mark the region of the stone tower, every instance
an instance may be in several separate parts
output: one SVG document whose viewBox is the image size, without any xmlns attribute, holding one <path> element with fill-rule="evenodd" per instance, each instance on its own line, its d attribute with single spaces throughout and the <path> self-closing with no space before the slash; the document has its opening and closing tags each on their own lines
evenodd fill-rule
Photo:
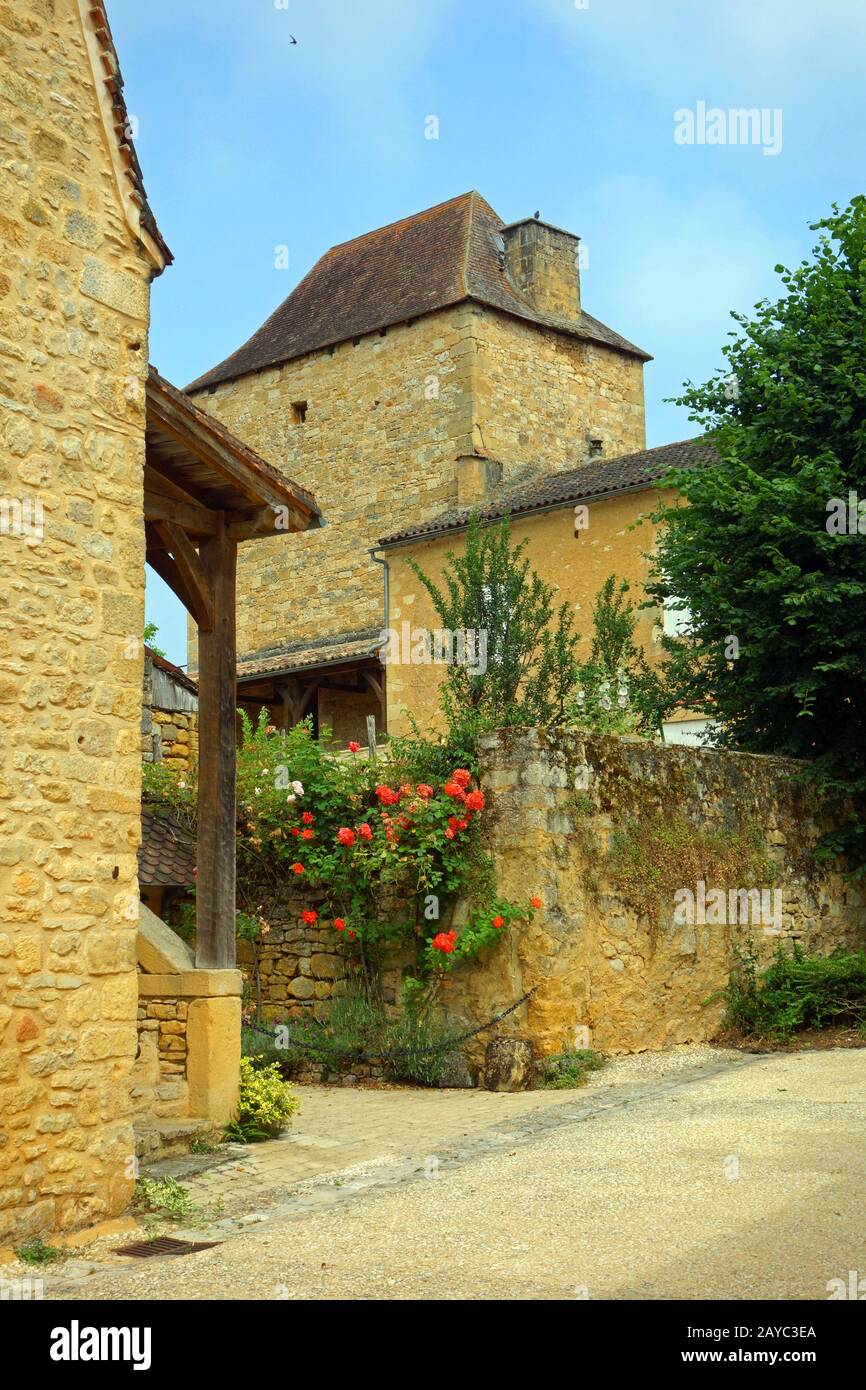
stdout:
<svg viewBox="0 0 866 1390">
<path fill-rule="evenodd" d="M 506 225 L 478 193 L 473 192 L 330 249 L 246 344 L 187 388 L 191 395 L 257 451 L 316 495 L 327 523 L 285 547 L 280 536 L 241 551 L 238 579 L 239 692 L 252 703 L 284 704 L 287 720 L 310 712 L 344 738 L 362 733 L 366 713 L 380 715 L 382 672 L 374 655 L 383 614 L 382 572 L 369 553 L 379 535 L 432 518 L 461 501 L 460 478 L 485 479 L 482 489 L 527 473 L 571 468 L 592 454 L 615 455 L 644 448 L 643 365 L 648 355 L 581 309 L 577 237 L 534 218 Z M 480 458 L 491 466 L 472 471 L 465 461 Z"/>
</svg>

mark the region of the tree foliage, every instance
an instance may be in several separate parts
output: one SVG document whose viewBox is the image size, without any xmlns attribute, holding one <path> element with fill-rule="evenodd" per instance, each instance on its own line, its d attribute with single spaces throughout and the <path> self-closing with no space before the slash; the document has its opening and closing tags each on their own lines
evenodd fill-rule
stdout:
<svg viewBox="0 0 866 1390">
<path fill-rule="evenodd" d="M 858 812 L 866 787 L 866 516 L 841 532 L 829 522 L 840 502 L 866 495 L 866 198 L 860 196 L 811 227 L 821 234 L 810 258 L 791 271 L 777 265 L 785 292 L 778 301 L 756 304 L 753 317 L 733 314 L 738 326 L 724 350 L 729 368 L 701 387 L 688 383 L 680 401 L 707 430 L 720 458 L 716 464 L 671 475 L 682 502 L 662 508 L 653 519 L 664 524 L 649 593 L 654 600 L 684 599 L 692 615 L 689 635 L 668 641 L 667 671 L 675 696 L 692 707 L 709 702 L 722 727 L 720 741 L 743 749 L 792 755 L 812 760 L 808 773 L 835 806 L 855 807 L 843 831 L 826 839 L 824 853 L 847 852 L 852 870 L 866 872 L 866 831 Z"/>
</svg>

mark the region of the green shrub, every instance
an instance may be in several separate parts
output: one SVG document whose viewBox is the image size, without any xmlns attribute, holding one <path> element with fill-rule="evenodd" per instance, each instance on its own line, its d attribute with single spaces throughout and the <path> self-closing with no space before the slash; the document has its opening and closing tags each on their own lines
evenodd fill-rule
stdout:
<svg viewBox="0 0 866 1390">
<path fill-rule="evenodd" d="M 196 1216 L 197 1210 L 187 1190 L 171 1176 L 158 1180 L 141 1177 L 136 1180 L 132 1206 L 136 1214 L 181 1222 L 190 1220 Z"/>
<path fill-rule="evenodd" d="M 278 1065 L 274 1063 L 256 1067 L 249 1056 L 241 1058 L 238 1111 L 236 1118 L 226 1131 L 227 1138 L 244 1142 L 253 1142 L 276 1137 L 283 1131 L 288 1121 L 300 1108 L 300 1101 L 292 1089 L 282 1078 Z"/>
<path fill-rule="evenodd" d="M 541 1067 L 541 1087 L 548 1089 L 573 1089 L 584 1085 L 589 1073 L 598 1070 L 605 1065 L 606 1059 L 603 1055 L 591 1049 L 567 1049 L 560 1054 L 544 1058 Z"/>
<path fill-rule="evenodd" d="M 42 1239 L 37 1237 L 30 1240 L 15 1248 L 14 1253 L 19 1260 L 27 1264 L 39 1265 L 53 1262 L 64 1258 L 64 1251 L 45 1243 Z"/>
<path fill-rule="evenodd" d="M 780 946 L 771 965 L 759 971 L 757 956 L 752 944 L 740 952 L 725 994 L 727 1009 L 723 1026 L 742 1036 L 786 1040 L 799 1031 L 809 1028 L 822 1028 L 836 1024 L 854 1026 L 866 1031 L 866 952 L 838 950 L 827 956 L 807 956 L 798 943 L 788 954 Z"/>
</svg>

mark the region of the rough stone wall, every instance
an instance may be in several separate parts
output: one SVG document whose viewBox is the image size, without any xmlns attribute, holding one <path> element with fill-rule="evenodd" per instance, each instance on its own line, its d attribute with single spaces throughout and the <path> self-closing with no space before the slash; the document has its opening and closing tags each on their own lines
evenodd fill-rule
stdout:
<svg viewBox="0 0 866 1390">
<path fill-rule="evenodd" d="M 188 1000 L 176 997 L 159 997 L 141 996 L 138 1005 L 139 1064 L 144 1057 L 154 1070 L 149 1086 L 139 1083 L 133 1087 L 133 1099 L 142 1114 L 164 1117 L 186 1115 L 188 1108 L 186 1076 Z"/>
<path fill-rule="evenodd" d="M 247 654 L 276 643 L 379 626 L 382 619 L 382 572 L 366 552 L 396 518 L 432 515 L 450 505 L 454 488 L 454 458 L 467 447 L 471 432 L 470 360 L 474 351 L 473 318 L 464 305 L 347 343 L 198 394 L 194 399 L 281 470 L 314 492 L 328 524 L 324 527 L 292 538 L 292 546 L 279 537 L 240 547 L 238 574 L 238 651 Z M 306 401 L 306 420 L 296 422 L 291 403 Z"/>
<path fill-rule="evenodd" d="M 514 729 L 483 737 L 480 780 L 489 798 L 488 840 L 501 894 L 518 902 L 538 893 L 544 905 L 528 925 L 515 927 L 483 959 L 455 967 L 439 994 L 449 1029 L 457 1033 L 493 1018 L 532 988 L 532 1000 L 500 1024 L 500 1032 L 530 1039 L 541 1054 L 591 1045 L 607 1053 L 625 1053 L 711 1039 L 719 1030 L 724 1002 L 704 1003 L 727 984 L 735 949 L 751 940 L 764 961 L 779 947 L 799 942 L 808 953 L 826 954 L 838 946 L 866 948 L 866 900 L 862 890 L 846 883 L 838 869 L 817 868 L 810 851 L 827 826 L 807 788 L 791 780 L 799 765 L 783 759 L 651 744 L 636 739 Z M 260 950 L 264 1018 L 328 1018 L 333 1000 L 346 993 L 358 965 L 332 927 L 304 927 L 300 911 L 319 904 L 310 895 L 288 889 L 288 897 L 265 911 L 272 928 Z M 697 890 L 698 878 L 710 889 L 780 890 L 780 931 L 765 932 L 766 923 L 688 924 L 675 919 L 677 889 Z M 386 1001 L 398 1006 L 404 960 L 391 961 L 384 980 Z M 474 1067 L 481 1065 L 487 1034 L 466 1047 Z M 442 923 L 459 925 L 466 906 L 458 903 Z M 643 896 L 647 884 L 653 889 L 651 906 Z"/>
<path fill-rule="evenodd" d="M 790 780 L 798 764 L 775 758 L 655 745 L 632 739 L 516 730 L 484 737 L 482 780 L 492 807 L 491 847 L 502 893 L 517 899 L 536 891 L 545 904 L 529 926 L 514 932 L 488 960 L 454 972 L 443 991 L 443 1002 L 455 1024 L 489 1017 L 534 986 L 532 1001 L 508 1020 L 505 1031 L 532 1039 L 542 1053 L 590 1044 L 612 1054 L 709 1039 L 718 1031 L 724 1005 L 703 1003 L 727 983 L 734 947 L 751 937 L 763 959 L 797 940 L 808 953 L 827 954 L 837 946 L 866 947 L 866 898 L 836 870 L 818 869 L 809 853 L 826 826 L 808 790 Z M 742 847 L 753 834 L 781 892 L 781 933 L 765 933 L 763 925 L 686 925 L 675 919 L 675 892 L 704 875 L 707 889 L 761 887 Z M 635 898 L 634 878 L 649 850 L 641 837 L 648 825 L 688 825 L 687 844 L 675 844 L 657 863 L 661 878 L 655 907 L 650 911 Z M 726 878 L 713 874 L 712 861 L 726 843 L 733 863 Z"/>
<path fill-rule="evenodd" d="M 309 926 L 300 921 L 303 909 L 319 905 L 314 895 L 288 889 L 280 901 L 265 905 L 263 913 L 269 924 L 269 931 L 257 948 L 262 1016 L 268 1020 L 311 1017 L 321 1022 L 328 1018 L 332 1001 L 346 995 L 359 968 L 356 952 L 350 956 L 334 926 Z M 249 943 L 238 941 L 238 960 L 248 982 L 251 1005 L 257 1002 L 253 951 Z M 396 964 L 382 974 L 383 997 L 385 1004 L 394 1004 L 399 996 L 400 970 Z"/>
<path fill-rule="evenodd" d="M 477 360 L 474 376 L 475 395 L 474 410 L 483 446 L 503 463 L 503 479 L 507 483 L 522 465 L 545 472 L 576 468 L 589 454 L 589 432 L 601 434 L 606 458 L 644 449 L 646 443 L 642 360 L 496 313 L 477 311 Z"/>
<path fill-rule="evenodd" d="M 384 534 L 432 517 L 457 503 L 456 459 L 483 444 L 501 460 L 506 483 L 527 469 L 546 471 L 579 463 L 587 451 L 587 426 L 602 427 L 609 455 L 644 447 L 642 364 L 637 359 L 566 337 L 472 304 L 464 303 L 262 372 L 198 393 L 195 399 L 265 457 L 315 493 L 328 525 L 294 538 L 291 547 L 278 537 L 241 548 L 238 575 L 238 649 L 246 655 L 280 642 L 380 626 L 383 609 L 382 573 L 366 552 Z M 292 406 L 307 403 L 302 424 Z M 191 631 L 191 666 L 194 662 L 194 637 Z"/>
<path fill-rule="evenodd" d="M 92 1222 L 123 1210 L 131 1192 L 132 1133 L 129 1076 L 136 1049 L 136 848 L 139 836 L 140 735 L 144 577 L 142 479 L 150 262 L 132 235 L 123 210 L 77 6 L 72 0 L 32 0 L 0 8 L 0 238 L 4 244 L 0 291 L 0 497 L 43 506 L 43 536 L 0 533 L 0 1191 L 0 1244 Z"/>
<path fill-rule="evenodd" d="M 161 762 L 177 771 L 189 773 L 196 767 L 198 754 L 198 714 L 191 711 L 157 709 L 153 704 L 152 665 L 146 658 L 145 665 L 141 718 L 141 754 L 143 762 Z"/>
<path fill-rule="evenodd" d="M 576 626 L 582 637 L 581 652 L 588 657 L 592 633 L 592 606 L 599 588 L 611 572 L 630 583 L 632 602 L 641 602 L 648 569 L 646 553 L 652 549 L 653 537 L 649 520 L 632 530 L 633 522 L 656 507 L 661 495 L 651 490 L 623 495 L 590 505 L 588 528 L 575 533 L 573 508 L 567 507 L 538 515 L 512 518 L 512 541 L 527 540 L 526 555 L 541 578 L 555 587 L 557 605 L 565 600 L 573 607 Z M 401 635 L 403 622 L 434 632 L 440 624 L 429 596 L 406 561 L 412 556 L 424 571 L 437 580 L 446 564 L 446 551 L 461 552 L 465 535 L 458 533 L 427 541 L 415 541 L 386 552 L 389 568 L 389 627 Z M 424 665 L 402 660 L 388 663 L 386 685 L 389 733 L 398 735 L 410 732 L 405 710 L 414 715 L 422 727 L 442 727 L 437 690 L 446 673 L 443 665 Z M 661 654 L 656 610 L 639 610 L 635 635 L 652 661 Z"/>
</svg>

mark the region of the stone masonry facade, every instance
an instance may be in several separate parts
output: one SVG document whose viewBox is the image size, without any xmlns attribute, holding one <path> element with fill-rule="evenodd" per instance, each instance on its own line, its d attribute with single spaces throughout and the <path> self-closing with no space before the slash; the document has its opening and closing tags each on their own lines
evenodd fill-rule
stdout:
<svg viewBox="0 0 866 1390">
<path fill-rule="evenodd" d="M 32 0 L 0 8 L 0 236 L 4 249 L 0 279 L 0 471 L 0 839 L 0 1245 L 97 1221 L 123 1211 L 131 1196 L 132 1112 L 129 1077 L 136 1050 L 136 945 L 144 563 L 142 480 L 150 278 L 160 266 L 135 230 L 139 211 L 119 155 L 112 98 L 105 85 L 114 50 L 100 32 L 100 7 L 71 0 Z M 38 503 L 40 526 L 27 528 L 26 517 Z"/>
<path fill-rule="evenodd" d="M 439 996 L 448 1030 L 458 1034 L 491 1019 L 531 990 L 532 998 L 498 1027 L 500 1033 L 530 1040 L 541 1056 L 588 1045 L 607 1053 L 629 1053 L 712 1039 L 719 1030 L 725 1006 L 720 996 L 739 951 L 751 943 L 765 964 L 776 950 L 799 944 L 810 955 L 866 947 L 866 895 L 836 867 L 818 866 L 811 850 L 828 827 L 812 794 L 796 777 L 800 765 L 778 758 L 651 744 L 635 738 L 517 729 L 482 736 L 480 781 L 489 798 L 488 843 L 501 895 L 518 902 L 537 892 L 544 906 L 527 925 L 510 930 L 496 948 L 447 975 Z M 262 1013 L 268 1021 L 309 1016 L 325 1022 L 335 1001 L 359 981 L 357 955 L 329 928 L 307 928 L 299 922 L 302 908 L 320 904 L 291 888 L 281 904 L 267 906 L 271 930 L 260 950 Z M 778 892 L 779 915 L 770 932 L 763 921 L 678 921 L 677 890 L 697 890 L 698 879 L 711 889 Z M 386 1003 L 400 1005 L 402 962 L 393 960 L 384 979 Z M 465 1045 L 471 1070 L 480 1072 L 488 1033 Z M 458 901 L 442 920 L 459 928 L 467 908 Z"/>
<path fill-rule="evenodd" d="M 238 651 L 248 655 L 284 642 L 382 626 L 383 574 L 367 553 L 380 535 L 431 518 L 457 503 L 456 459 L 482 448 L 500 460 L 504 482 L 531 470 L 551 471 L 580 462 L 589 431 L 601 431 L 609 455 L 645 447 L 642 364 L 639 358 L 500 313 L 488 306 L 465 302 L 213 387 L 193 397 L 241 438 L 317 495 L 327 526 L 296 537 L 291 548 L 274 538 L 240 550 L 238 581 Z M 306 404 L 302 422 L 292 405 Z"/>
</svg>

